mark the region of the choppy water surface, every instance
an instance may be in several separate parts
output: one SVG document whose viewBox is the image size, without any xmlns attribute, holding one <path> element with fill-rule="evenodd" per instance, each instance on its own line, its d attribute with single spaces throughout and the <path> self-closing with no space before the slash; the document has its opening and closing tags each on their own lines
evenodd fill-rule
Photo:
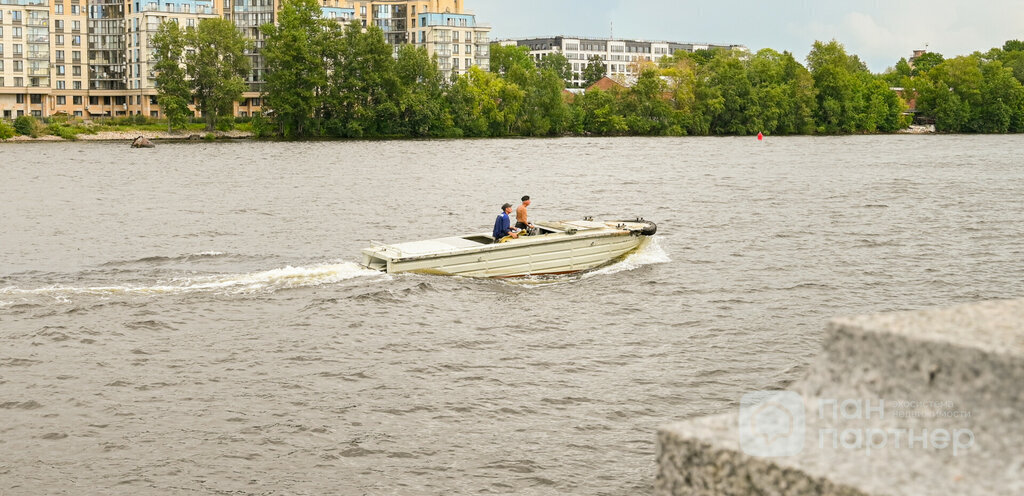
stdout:
<svg viewBox="0 0 1024 496">
<path fill-rule="evenodd" d="M 829 138 L 627 139 L 486 140 L 328 143 L 163 144 L 152 150 L 130 150 L 126 144 L 25 144 L 0 147 L 0 494 L 118 493 L 396 494 L 633 494 L 650 492 L 654 475 L 654 432 L 661 423 L 733 408 L 744 391 L 784 386 L 798 378 L 817 351 L 824 323 L 834 315 L 894 310 L 1024 295 L 1024 137 L 891 136 Z M 489 229 L 500 203 L 532 194 L 531 219 L 643 216 L 659 223 L 657 242 L 625 263 L 587 275 L 538 284 L 374 273 L 357 266 L 359 250 L 373 240 L 400 241 Z"/>
</svg>

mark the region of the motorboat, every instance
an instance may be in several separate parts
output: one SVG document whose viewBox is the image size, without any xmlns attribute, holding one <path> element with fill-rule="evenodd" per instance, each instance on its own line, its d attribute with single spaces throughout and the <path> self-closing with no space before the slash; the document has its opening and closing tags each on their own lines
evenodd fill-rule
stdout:
<svg viewBox="0 0 1024 496">
<path fill-rule="evenodd" d="M 531 233 L 521 231 L 518 238 L 506 237 L 497 241 L 490 233 L 482 233 L 392 244 L 375 243 L 362 251 L 364 266 L 389 273 L 415 273 L 490 278 L 500 278 L 574 273 L 594 269 L 617 261 L 642 247 L 657 230 L 655 223 L 639 218 L 628 221 L 594 221 L 591 217 L 580 220 L 545 222 L 536 222 Z"/>
</svg>

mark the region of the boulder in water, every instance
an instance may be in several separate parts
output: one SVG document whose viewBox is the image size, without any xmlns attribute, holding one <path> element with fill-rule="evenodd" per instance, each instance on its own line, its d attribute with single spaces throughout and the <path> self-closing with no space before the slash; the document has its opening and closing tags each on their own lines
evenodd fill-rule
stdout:
<svg viewBox="0 0 1024 496">
<path fill-rule="evenodd" d="M 155 146 L 153 143 L 143 136 L 139 136 L 134 139 L 131 145 L 132 148 L 152 148 Z"/>
</svg>

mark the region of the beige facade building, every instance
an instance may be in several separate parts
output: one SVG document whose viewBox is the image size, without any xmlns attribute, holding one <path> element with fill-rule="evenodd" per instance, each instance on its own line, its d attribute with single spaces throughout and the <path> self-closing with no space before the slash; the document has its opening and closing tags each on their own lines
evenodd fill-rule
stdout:
<svg viewBox="0 0 1024 496">
<path fill-rule="evenodd" d="M 235 108 L 239 117 L 258 112 L 266 67 L 260 52 L 264 40 L 259 25 L 276 22 L 280 0 L 0 0 L 0 118 L 12 119 L 24 114 L 45 117 L 57 114 L 87 118 L 140 115 L 161 117 L 152 67 L 154 63 L 149 41 L 162 21 L 173 21 L 186 28 L 197 25 L 202 19 L 220 16 L 233 21 L 241 33 L 254 40 L 251 72 L 247 78 L 249 89 Z M 438 56 L 438 64 L 446 76 L 463 73 L 473 65 L 488 67 L 490 27 L 478 24 L 474 15 L 464 12 L 463 0 L 381 0 L 375 1 L 321 0 L 322 17 L 344 23 L 360 19 L 364 26 L 380 26 L 391 45 L 413 43 Z"/>
</svg>

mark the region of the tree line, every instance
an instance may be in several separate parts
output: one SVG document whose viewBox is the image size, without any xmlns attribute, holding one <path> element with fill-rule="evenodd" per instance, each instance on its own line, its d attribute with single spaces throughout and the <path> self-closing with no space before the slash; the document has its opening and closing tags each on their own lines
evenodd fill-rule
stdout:
<svg viewBox="0 0 1024 496">
<path fill-rule="evenodd" d="M 872 74 L 861 60 L 835 41 L 814 43 L 804 66 L 787 52 L 764 49 L 754 53 L 724 50 L 679 51 L 658 61 L 635 64 L 634 77 L 608 89 L 568 94 L 564 82 L 572 77 L 569 61 L 557 53 L 535 62 L 527 47 L 491 45 L 489 72 L 473 66 L 464 74 L 446 78 L 422 45 L 389 46 L 379 28 L 354 22 L 345 26 L 324 18 L 317 0 L 285 0 L 276 23 L 264 25 L 265 43 L 261 50 L 266 64 L 263 112 L 253 123 L 255 133 L 289 138 L 342 137 L 474 137 L 588 135 L 674 135 L 827 134 L 893 132 L 910 125 L 906 102 L 892 86 L 904 86 L 904 95 L 917 95 L 917 108 L 941 130 L 986 132 L 1024 129 L 1024 92 L 1017 77 L 1024 74 L 1024 48 L 1015 45 L 987 53 L 936 61 L 928 57 L 917 59 L 913 70 L 905 59 L 885 74 Z M 189 116 L 188 102 L 196 101 L 211 130 L 220 117 L 230 115 L 232 103 L 240 98 L 249 66 L 245 51 L 252 47 L 226 20 L 202 20 L 197 29 L 181 30 L 173 23 L 163 23 L 154 39 L 159 102 L 173 127 Z M 605 69 L 599 58 L 591 58 L 582 75 L 590 82 L 602 77 Z"/>
<path fill-rule="evenodd" d="M 907 94 L 916 95 L 916 106 L 919 117 L 934 123 L 939 132 L 992 133 L 1024 132 L 1024 42 L 1009 39 L 1001 48 L 993 48 L 986 52 L 946 59 L 940 53 L 925 53 L 911 62 L 903 58 L 885 76 L 890 84 L 904 87 Z"/>
</svg>

